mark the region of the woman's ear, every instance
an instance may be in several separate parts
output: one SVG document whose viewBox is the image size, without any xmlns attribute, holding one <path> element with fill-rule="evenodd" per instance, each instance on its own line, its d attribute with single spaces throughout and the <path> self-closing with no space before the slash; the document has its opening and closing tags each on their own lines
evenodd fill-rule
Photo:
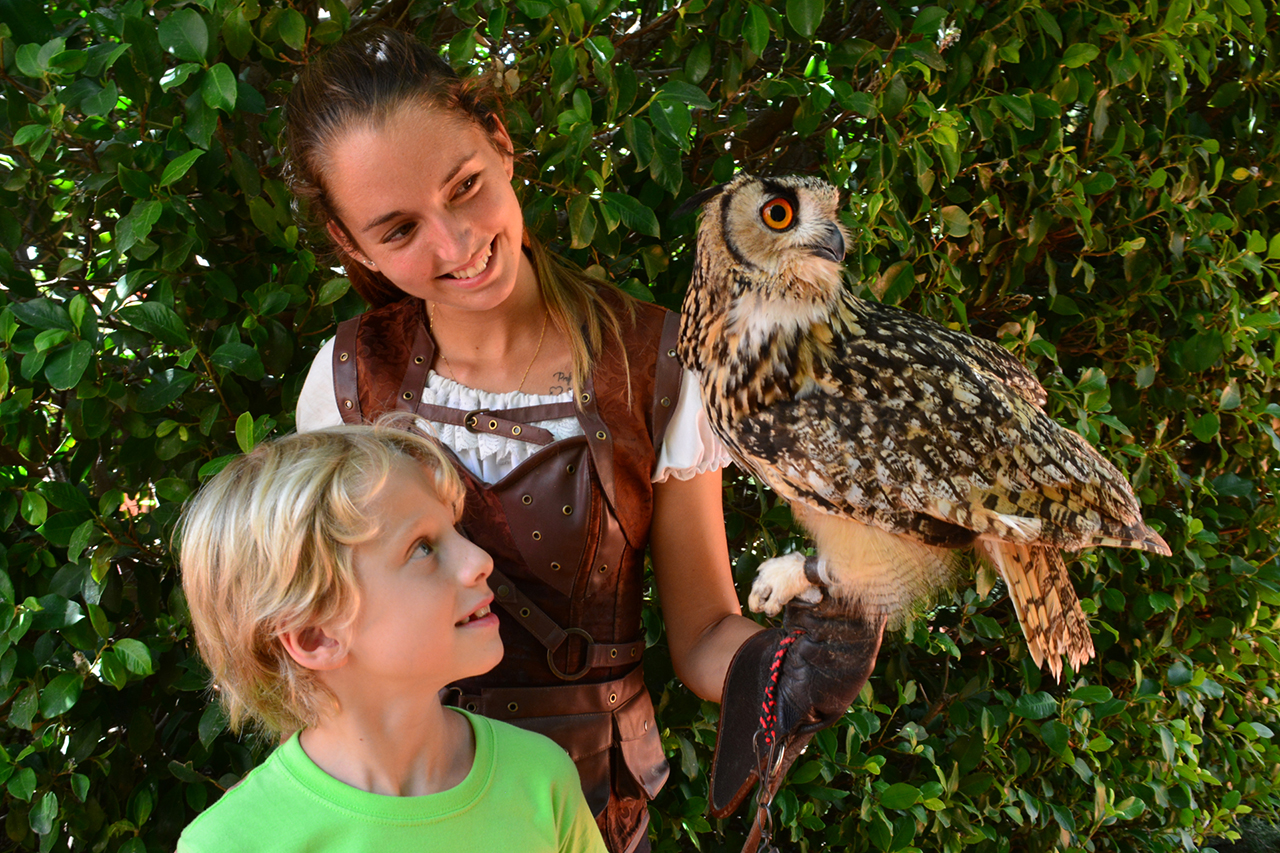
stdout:
<svg viewBox="0 0 1280 853">
<path fill-rule="evenodd" d="M 347 648 L 341 637 L 332 635 L 340 632 L 331 632 L 319 626 L 309 626 L 298 630 L 287 631 L 280 634 L 279 638 L 285 650 L 294 661 L 304 668 L 317 671 L 336 670 L 346 662 Z"/>
<path fill-rule="evenodd" d="M 369 266 L 370 262 L 352 243 L 345 230 L 336 220 L 330 219 L 325 225 L 331 238 L 345 253 L 359 262 Z"/>
<path fill-rule="evenodd" d="M 509 180 L 513 178 L 514 172 L 514 146 L 507 130 L 502 122 L 494 118 L 495 127 L 491 134 L 494 146 L 504 155 L 506 171 Z"/>
</svg>

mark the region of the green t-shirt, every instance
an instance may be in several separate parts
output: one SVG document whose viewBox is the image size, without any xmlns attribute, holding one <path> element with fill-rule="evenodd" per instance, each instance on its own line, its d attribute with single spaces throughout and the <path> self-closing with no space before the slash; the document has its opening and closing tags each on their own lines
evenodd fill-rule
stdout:
<svg viewBox="0 0 1280 853">
<path fill-rule="evenodd" d="M 475 762 L 463 782 L 449 790 L 425 796 L 401 797 L 374 794 L 346 785 L 323 772 L 303 751 L 296 734 L 185 829 L 177 845 L 177 853 L 328 853 L 381 853 L 478 850 L 529 853 L 606 853 L 603 840 L 584 798 L 578 774 L 569 756 L 549 738 L 460 710 L 468 718 L 476 738 Z"/>
</svg>

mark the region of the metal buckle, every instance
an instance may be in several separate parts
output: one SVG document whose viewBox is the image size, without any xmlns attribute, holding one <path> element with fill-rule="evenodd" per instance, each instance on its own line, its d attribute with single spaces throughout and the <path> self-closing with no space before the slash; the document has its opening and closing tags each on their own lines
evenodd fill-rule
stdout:
<svg viewBox="0 0 1280 853">
<path fill-rule="evenodd" d="M 479 409 L 468 412 L 463 419 L 463 425 L 469 432 L 478 433 L 482 431 L 478 428 L 480 416 L 487 411 L 483 409 Z"/>
<path fill-rule="evenodd" d="M 552 672 L 559 678 L 566 681 L 575 681 L 585 676 L 590 669 L 589 650 L 594 645 L 594 641 L 590 634 L 581 628 L 572 627 L 565 629 L 566 637 L 556 647 L 548 649 L 547 654 L 548 665 Z M 583 668 L 576 673 L 568 674 L 559 670 L 554 662 L 553 653 L 568 639 L 569 635 L 576 635 L 582 637 L 585 641 Z"/>
</svg>

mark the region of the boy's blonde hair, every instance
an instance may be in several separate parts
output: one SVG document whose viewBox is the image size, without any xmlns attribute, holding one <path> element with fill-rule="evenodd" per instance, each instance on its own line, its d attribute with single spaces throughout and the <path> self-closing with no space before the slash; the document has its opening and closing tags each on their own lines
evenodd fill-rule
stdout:
<svg viewBox="0 0 1280 853">
<path fill-rule="evenodd" d="M 315 674 L 292 660 L 279 638 L 285 632 L 323 624 L 348 625 L 357 615 L 360 597 L 352 560 L 352 547 L 375 536 L 380 522 L 365 511 L 397 462 L 409 461 L 433 472 L 437 497 L 459 517 L 465 493 L 457 473 L 435 442 L 412 432 L 381 426 L 345 426 L 288 436 L 262 445 L 230 463 L 201 489 L 185 511 L 181 527 L 181 574 L 200 653 L 211 673 L 213 687 L 236 732 L 249 720 L 274 736 L 316 723 L 323 712 L 334 709 L 336 699 Z"/>
</svg>

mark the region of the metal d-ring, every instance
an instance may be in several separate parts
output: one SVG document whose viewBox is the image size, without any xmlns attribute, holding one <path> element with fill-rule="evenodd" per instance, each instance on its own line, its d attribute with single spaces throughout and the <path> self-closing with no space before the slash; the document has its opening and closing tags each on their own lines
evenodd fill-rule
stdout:
<svg viewBox="0 0 1280 853">
<path fill-rule="evenodd" d="M 585 676 L 591 667 L 588 653 L 594 642 L 590 634 L 581 628 L 573 627 L 565 629 L 565 638 L 556 647 L 547 649 L 547 660 L 549 668 L 558 678 L 568 681 L 575 681 Z M 554 661 L 554 652 L 567 640 L 570 635 L 576 635 L 584 639 L 586 644 L 582 669 L 576 673 L 568 674 L 559 670 Z"/>
</svg>

